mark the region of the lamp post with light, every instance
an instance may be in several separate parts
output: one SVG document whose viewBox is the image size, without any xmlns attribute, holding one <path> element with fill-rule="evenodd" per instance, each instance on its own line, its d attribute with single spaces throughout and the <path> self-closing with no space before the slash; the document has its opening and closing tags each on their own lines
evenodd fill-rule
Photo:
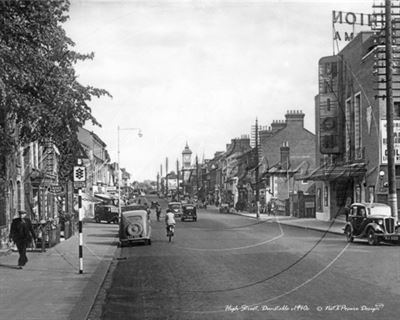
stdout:
<svg viewBox="0 0 400 320">
<path fill-rule="evenodd" d="M 118 133 L 117 153 L 118 173 L 118 215 L 120 219 L 121 217 L 121 179 L 120 160 L 120 131 L 124 130 L 125 131 L 129 131 L 127 130 L 134 131 L 138 131 L 138 136 L 141 138 L 143 136 L 142 132 L 140 128 L 120 128 L 118 125 L 117 129 Z"/>
</svg>

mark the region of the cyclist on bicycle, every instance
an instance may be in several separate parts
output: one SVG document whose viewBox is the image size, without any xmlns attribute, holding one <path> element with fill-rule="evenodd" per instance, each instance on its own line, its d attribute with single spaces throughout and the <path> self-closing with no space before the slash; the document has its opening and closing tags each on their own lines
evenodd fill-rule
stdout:
<svg viewBox="0 0 400 320">
<path fill-rule="evenodd" d="M 166 212 L 165 219 L 167 234 L 168 236 L 168 233 L 170 226 L 175 227 L 176 222 L 175 219 L 174 213 L 169 209 L 167 209 Z"/>
<path fill-rule="evenodd" d="M 156 207 L 156 211 L 157 221 L 160 221 L 161 210 L 161 206 L 157 203 Z"/>
</svg>

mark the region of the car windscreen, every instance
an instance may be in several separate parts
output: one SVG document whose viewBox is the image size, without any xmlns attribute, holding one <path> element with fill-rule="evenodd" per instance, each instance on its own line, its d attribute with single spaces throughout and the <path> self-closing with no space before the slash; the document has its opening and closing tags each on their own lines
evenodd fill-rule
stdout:
<svg viewBox="0 0 400 320">
<path fill-rule="evenodd" d="M 169 204 L 169 208 L 173 210 L 178 210 L 182 207 L 178 204 Z"/>
<path fill-rule="evenodd" d="M 143 218 L 142 217 L 142 216 L 135 215 L 133 216 L 124 216 L 124 217 L 128 222 L 133 224 L 136 223 L 142 223 Z"/>
<path fill-rule="evenodd" d="M 144 210 L 146 209 L 145 206 L 137 205 L 129 205 L 127 206 L 121 207 L 121 211 L 123 212 L 137 210 Z"/>
</svg>

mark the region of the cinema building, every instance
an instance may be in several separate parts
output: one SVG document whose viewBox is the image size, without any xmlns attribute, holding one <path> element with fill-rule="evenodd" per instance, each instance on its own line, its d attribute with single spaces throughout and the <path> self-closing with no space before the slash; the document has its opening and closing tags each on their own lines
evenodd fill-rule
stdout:
<svg viewBox="0 0 400 320">
<path fill-rule="evenodd" d="M 360 32 L 353 40 L 336 55 L 321 58 L 318 65 L 319 71 L 319 90 L 315 99 L 316 121 L 317 164 L 317 168 L 304 179 L 316 181 L 316 218 L 324 220 L 330 220 L 340 216 L 345 205 L 352 202 L 371 201 L 387 203 L 388 185 L 386 130 L 386 100 L 381 96 L 384 91 L 377 90 L 378 86 L 384 88 L 385 75 L 381 72 L 375 75 L 374 68 L 379 48 L 374 44 L 373 32 Z M 394 84 L 393 90 L 395 110 L 394 121 L 395 136 L 400 138 L 400 101 L 398 92 L 399 84 Z M 396 177 L 400 177 L 400 144 L 398 138 L 395 143 L 396 153 Z M 394 82 L 399 81 L 399 75 L 394 75 Z M 400 183 L 396 188 L 399 199 Z"/>
</svg>

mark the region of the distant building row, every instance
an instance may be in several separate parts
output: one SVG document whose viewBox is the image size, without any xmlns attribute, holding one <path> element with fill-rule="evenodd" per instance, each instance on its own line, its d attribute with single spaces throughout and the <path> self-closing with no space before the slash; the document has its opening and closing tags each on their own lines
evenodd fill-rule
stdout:
<svg viewBox="0 0 400 320">
<path fill-rule="evenodd" d="M 12 220 L 19 210 L 27 211 L 35 226 L 46 225 L 48 230 L 53 230 L 59 234 L 61 229 L 67 234 L 72 233 L 64 229 L 65 223 L 72 228 L 74 219 L 77 215 L 77 197 L 72 175 L 70 180 L 62 182 L 59 178 L 60 153 L 54 144 L 50 142 L 43 144 L 34 142 L 19 148 L 17 153 L 8 159 L 6 165 L 1 165 L 0 196 L 0 248 L 7 247 L 9 228 Z M 93 213 L 94 205 L 100 199 L 113 201 L 117 199 L 116 194 L 118 182 L 118 165 L 111 162 L 104 142 L 96 134 L 80 127 L 78 134 L 81 153 L 79 157 L 83 160 L 83 164 L 86 168 L 86 182 L 83 197 L 86 215 L 90 217 Z M 121 189 L 126 190 L 130 184 L 130 175 L 125 169 L 121 168 Z"/>
<path fill-rule="evenodd" d="M 287 111 L 284 120 L 273 121 L 268 129 L 260 127 L 259 138 L 261 150 L 258 161 L 248 136 L 233 139 L 224 151 L 216 152 L 213 159 L 206 160 L 198 166 L 185 159 L 189 156 L 186 148 L 181 155 L 191 176 L 185 175 L 185 183 L 193 188 L 199 197 L 209 198 L 213 201 L 226 202 L 249 209 L 254 201 L 255 185 L 255 166 L 259 164 L 261 200 L 265 202 L 272 198 L 276 198 L 286 204 L 285 212 L 300 216 L 309 216 L 324 220 L 330 220 L 341 216 L 343 207 L 353 202 L 370 201 L 387 203 L 388 191 L 386 121 L 386 100 L 381 98 L 385 88 L 385 75 L 381 68 L 378 74 L 373 67 L 382 56 L 382 46 L 377 46 L 373 32 L 360 32 L 339 54 L 321 58 L 318 64 L 319 80 L 319 88 L 315 100 L 315 115 L 316 131 L 315 135 L 304 128 L 302 111 Z M 396 176 L 398 200 L 400 198 L 400 122 L 400 76 L 395 71 L 394 80 L 394 124 Z M 299 195 L 312 194 L 315 198 L 307 199 L 302 209 L 298 206 Z"/>
</svg>

